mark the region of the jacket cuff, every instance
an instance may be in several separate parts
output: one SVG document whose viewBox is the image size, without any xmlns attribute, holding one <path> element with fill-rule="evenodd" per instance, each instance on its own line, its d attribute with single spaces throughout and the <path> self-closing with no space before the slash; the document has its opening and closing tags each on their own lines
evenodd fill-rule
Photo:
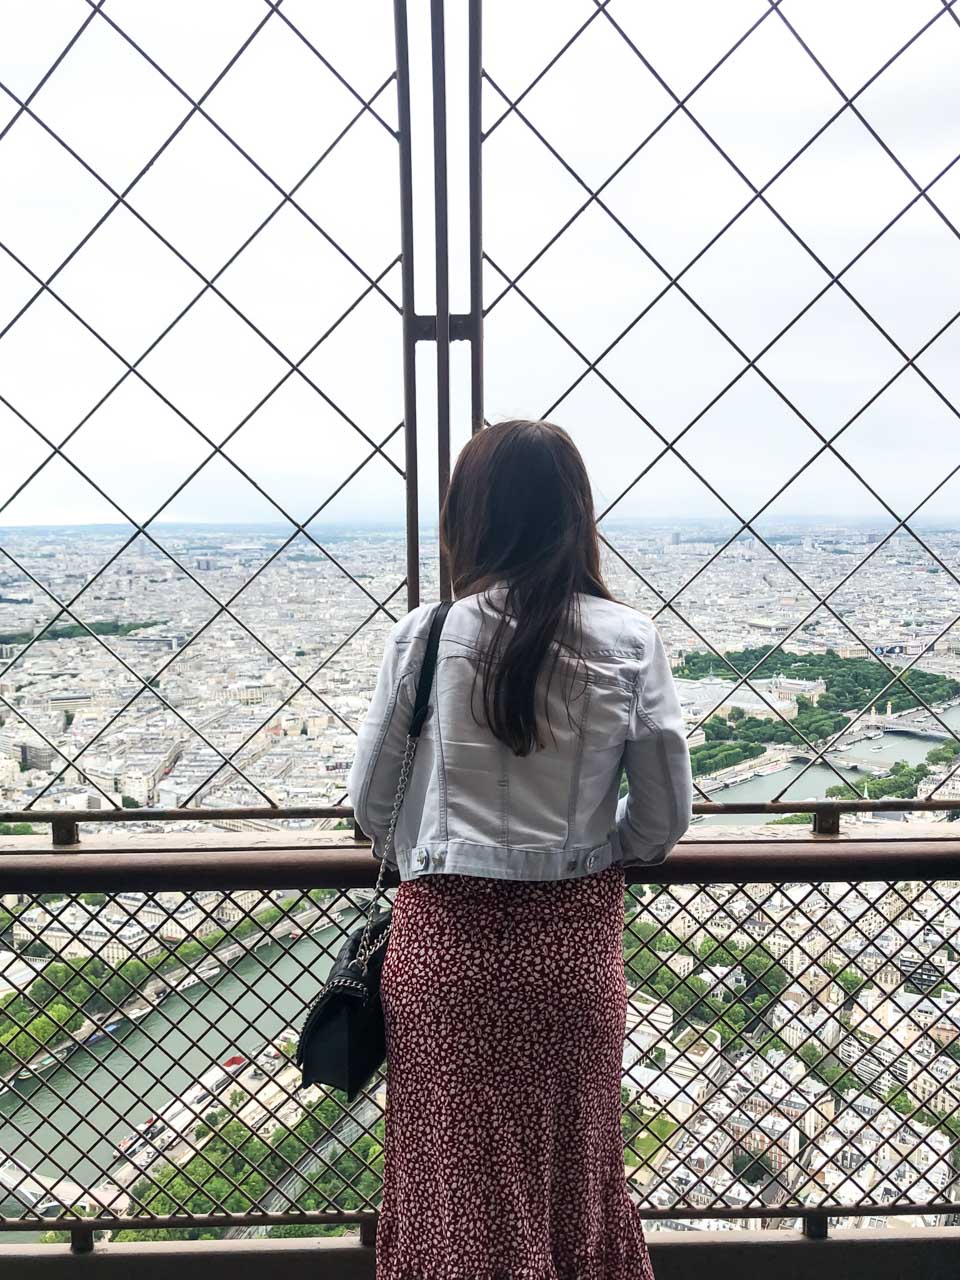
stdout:
<svg viewBox="0 0 960 1280">
<path fill-rule="evenodd" d="M 626 818 L 627 797 L 621 797 L 618 803 L 616 819 L 616 831 L 622 865 L 632 865 L 636 864 L 649 865 L 663 862 L 676 842 L 675 838 L 656 843 L 644 840 Z"/>
</svg>

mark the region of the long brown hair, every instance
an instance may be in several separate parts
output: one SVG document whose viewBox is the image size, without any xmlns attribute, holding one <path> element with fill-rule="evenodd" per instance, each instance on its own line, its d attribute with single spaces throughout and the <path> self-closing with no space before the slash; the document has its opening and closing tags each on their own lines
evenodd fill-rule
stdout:
<svg viewBox="0 0 960 1280">
<path fill-rule="evenodd" d="M 563 651 L 581 663 L 579 593 L 612 599 L 602 577 L 592 497 L 585 465 L 573 441 L 560 427 L 544 421 L 509 420 L 484 429 L 471 438 L 458 457 L 441 515 L 440 536 L 450 564 L 454 595 L 484 594 L 487 607 L 493 607 L 488 593 L 493 584 L 504 583 L 507 589 L 492 641 L 481 660 L 483 714 L 493 734 L 521 757 L 543 746 L 538 727 L 536 701 L 540 675 L 547 670 L 543 702 Z M 569 686 L 563 691 L 569 717 Z"/>
</svg>

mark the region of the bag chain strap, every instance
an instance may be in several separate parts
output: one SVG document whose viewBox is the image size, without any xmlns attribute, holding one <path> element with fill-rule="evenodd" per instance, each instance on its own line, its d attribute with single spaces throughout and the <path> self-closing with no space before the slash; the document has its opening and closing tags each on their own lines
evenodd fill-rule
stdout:
<svg viewBox="0 0 960 1280">
<path fill-rule="evenodd" d="M 381 893 L 386 893 L 381 887 L 389 853 L 393 847 L 395 832 L 418 742 L 418 738 L 408 734 L 401 764 L 399 778 L 391 815 L 383 847 L 378 876 L 373 896 L 370 901 L 366 924 L 355 960 L 365 973 L 370 956 L 387 940 L 391 926 L 388 924 L 375 948 L 370 946 L 370 935 L 374 912 L 374 905 Z"/>
</svg>

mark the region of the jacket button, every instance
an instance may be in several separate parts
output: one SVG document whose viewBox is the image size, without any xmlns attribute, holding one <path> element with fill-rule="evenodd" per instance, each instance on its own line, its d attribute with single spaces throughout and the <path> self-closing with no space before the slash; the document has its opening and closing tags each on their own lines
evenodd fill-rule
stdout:
<svg viewBox="0 0 960 1280">
<path fill-rule="evenodd" d="M 595 853 L 590 853 L 586 859 L 585 864 L 587 870 L 591 870 L 596 866 L 597 860 L 597 854 Z"/>
<path fill-rule="evenodd" d="M 428 863 L 428 851 L 423 848 L 419 848 L 416 852 L 415 865 L 418 869 L 422 869 L 426 867 Z"/>
</svg>

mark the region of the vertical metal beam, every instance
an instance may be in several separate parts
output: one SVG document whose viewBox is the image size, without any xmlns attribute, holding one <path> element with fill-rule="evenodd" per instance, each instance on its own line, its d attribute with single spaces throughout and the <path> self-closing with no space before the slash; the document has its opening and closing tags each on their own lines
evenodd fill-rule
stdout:
<svg viewBox="0 0 960 1280">
<path fill-rule="evenodd" d="M 404 403 L 406 559 L 407 605 L 411 610 L 420 603 L 419 530 L 416 368 L 416 325 L 414 291 L 413 191 L 408 33 L 406 0 L 394 0 L 394 21 L 396 50 L 400 187 L 403 399 Z"/>
<path fill-rule="evenodd" d="M 442 507 L 449 483 L 450 466 L 450 345 L 447 146 L 444 0 L 431 0 L 431 29 L 434 183 L 434 201 L 436 288 L 437 431 L 438 471 L 438 505 Z M 439 570 L 441 599 L 451 599 L 451 588 L 449 567 L 441 550 Z"/>
<path fill-rule="evenodd" d="M 470 281 L 471 403 L 472 432 L 476 433 L 484 426 L 483 395 L 482 217 L 482 139 L 481 116 L 482 64 L 482 13 L 481 0 L 469 0 L 468 91 L 468 126 Z"/>
</svg>

